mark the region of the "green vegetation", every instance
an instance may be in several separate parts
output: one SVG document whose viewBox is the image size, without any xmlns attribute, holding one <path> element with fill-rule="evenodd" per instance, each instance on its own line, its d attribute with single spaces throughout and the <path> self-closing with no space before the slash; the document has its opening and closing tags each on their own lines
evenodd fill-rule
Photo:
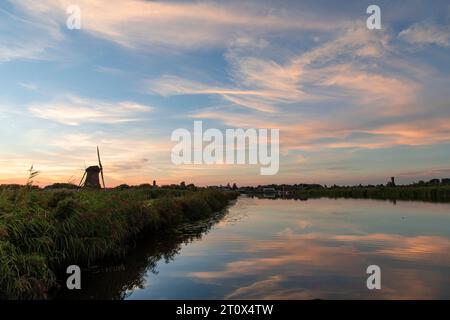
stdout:
<svg viewBox="0 0 450 320">
<path fill-rule="evenodd" d="M 0 299 L 45 299 L 51 289 L 56 287 L 65 274 L 65 269 L 68 265 L 75 264 L 85 268 L 123 257 L 139 235 L 159 232 L 165 229 L 175 227 L 179 224 L 203 218 L 226 207 L 229 201 L 237 197 L 237 193 L 206 189 L 200 189 L 196 191 L 158 188 L 121 189 L 102 191 L 87 190 L 79 191 L 66 189 L 44 190 L 29 185 L 25 186 L 0 186 Z"/>
<path fill-rule="evenodd" d="M 270 194 L 275 196 L 299 198 L 303 199 L 323 197 L 336 198 L 366 198 L 388 200 L 409 200 L 439 202 L 450 202 L 450 178 L 434 179 L 427 181 L 421 181 L 406 185 L 396 185 L 394 176 L 387 184 L 369 185 L 345 186 L 340 186 L 334 185 L 329 187 L 318 184 L 294 184 L 290 185 L 286 184 L 277 185 L 275 184 L 252 187 L 243 187 L 239 188 L 239 192 L 251 195 L 265 195 Z"/>
<path fill-rule="evenodd" d="M 439 202 L 450 202 L 450 185 L 422 186 L 414 185 L 416 186 L 385 186 L 337 187 L 337 186 L 328 188 L 308 189 L 296 191 L 294 195 L 308 198 L 322 197 L 337 198 L 365 198 L 391 200 L 413 200 Z"/>
</svg>

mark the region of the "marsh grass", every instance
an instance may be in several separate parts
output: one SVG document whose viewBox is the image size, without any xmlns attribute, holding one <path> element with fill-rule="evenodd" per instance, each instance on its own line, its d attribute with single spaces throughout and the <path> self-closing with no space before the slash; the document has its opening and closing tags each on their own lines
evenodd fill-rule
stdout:
<svg viewBox="0 0 450 320">
<path fill-rule="evenodd" d="M 41 190 L 29 184 L 25 186 L 0 187 L 0 299 L 46 299 L 49 291 L 57 286 L 68 265 L 75 264 L 87 269 L 99 263 L 123 257 L 138 234 L 155 232 L 174 227 L 182 223 L 204 218 L 225 207 L 230 200 L 237 197 L 236 193 L 213 190 L 203 190 L 195 191 L 152 189 L 111 190 L 104 192 L 89 190 Z"/>
</svg>

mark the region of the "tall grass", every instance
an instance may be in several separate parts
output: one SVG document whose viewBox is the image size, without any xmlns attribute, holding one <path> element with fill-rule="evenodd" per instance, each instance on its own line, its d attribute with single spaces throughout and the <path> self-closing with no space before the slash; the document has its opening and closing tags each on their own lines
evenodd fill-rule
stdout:
<svg viewBox="0 0 450 320">
<path fill-rule="evenodd" d="M 0 299 L 46 299 L 49 290 L 57 285 L 67 266 L 73 264 L 88 268 L 94 264 L 114 259 L 125 255 L 133 239 L 143 232 L 157 232 L 166 228 L 174 227 L 183 222 L 199 219 L 225 207 L 230 200 L 238 196 L 234 193 L 226 193 L 214 190 L 204 190 L 193 192 L 174 190 L 119 190 L 106 192 L 63 190 L 54 191 L 37 189 L 29 185 L 24 187 L 0 187 Z"/>
</svg>

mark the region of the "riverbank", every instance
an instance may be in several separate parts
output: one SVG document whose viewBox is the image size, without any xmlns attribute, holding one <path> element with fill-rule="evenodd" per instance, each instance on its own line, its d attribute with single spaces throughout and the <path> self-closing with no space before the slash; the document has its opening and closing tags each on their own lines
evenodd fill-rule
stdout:
<svg viewBox="0 0 450 320">
<path fill-rule="evenodd" d="M 445 185 L 443 186 L 397 186 L 393 187 L 385 186 L 361 187 L 339 187 L 321 188 L 297 191 L 292 195 L 304 198 L 317 198 L 321 197 L 334 198 L 358 198 L 369 199 L 392 200 L 410 200 L 419 201 L 442 202 L 450 202 L 450 186 Z"/>
<path fill-rule="evenodd" d="M 122 257 L 126 254 L 134 239 L 145 233 L 156 233 L 166 229 L 176 227 L 182 223 L 204 218 L 226 207 L 230 200 L 237 198 L 237 193 L 202 189 L 197 191 L 175 190 L 111 190 L 105 191 L 43 190 L 30 187 L 6 187 L 0 189 L 0 299 L 45 299 L 49 291 L 61 282 L 61 275 L 65 275 L 66 267 L 73 264 L 86 268 Z"/>
</svg>

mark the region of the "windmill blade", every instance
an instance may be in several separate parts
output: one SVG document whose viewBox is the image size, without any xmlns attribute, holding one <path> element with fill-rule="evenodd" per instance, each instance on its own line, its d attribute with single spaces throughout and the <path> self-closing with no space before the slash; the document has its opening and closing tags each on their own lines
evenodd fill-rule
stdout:
<svg viewBox="0 0 450 320">
<path fill-rule="evenodd" d="M 103 166 L 102 168 L 102 166 L 100 156 L 99 148 L 97 145 L 97 151 L 99 166 L 102 171 Z"/>
<path fill-rule="evenodd" d="M 100 174 L 101 172 L 101 177 L 103 185 L 103 188 L 106 189 L 105 180 L 104 182 L 103 168 L 101 168 Z"/>
<path fill-rule="evenodd" d="M 85 171 L 82 177 L 78 186 L 79 188 L 81 186 L 86 175 L 86 171 Z"/>
<path fill-rule="evenodd" d="M 101 177 L 103 185 L 103 189 L 104 187 L 106 190 L 106 186 L 104 180 L 103 167 L 101 163 L 99 148 L 97 145 L 97 151 L 98 159 L 100 170 Z"/>
</svg>

